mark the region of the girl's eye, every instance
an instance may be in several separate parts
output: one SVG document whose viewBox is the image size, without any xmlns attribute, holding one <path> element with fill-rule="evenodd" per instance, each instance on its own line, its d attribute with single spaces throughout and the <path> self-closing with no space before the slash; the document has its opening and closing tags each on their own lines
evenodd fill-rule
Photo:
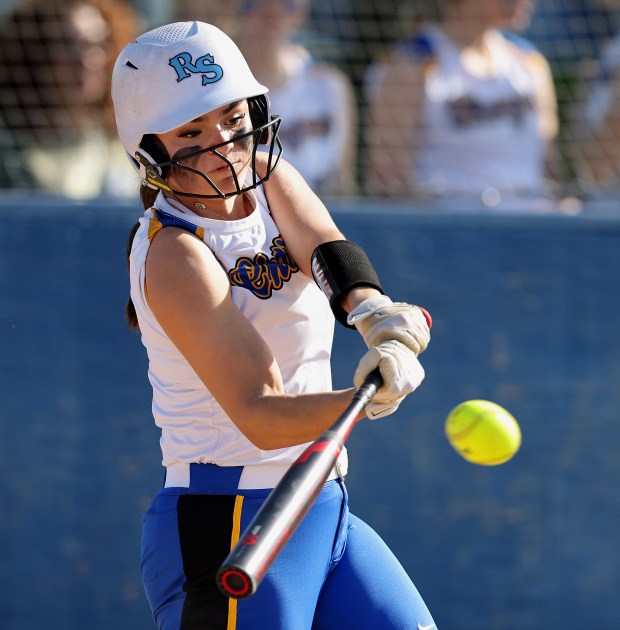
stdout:
<svg viewBox="0 0 620 630">
<path fill-rule="evenodd" d="M 178 135 L 182 138 L 194 138 L 199 135 L 200 131 L 198 130 L 187 130 Z"/>
<path fill-rule="evenodd" d="M 235 127 L 240 126 L 243 122 L 245 118 L 245 115 L 246 114 L 242 113 L 232 117 L 227 123 L 227 125 L 231 127 Z"/>
</svg>

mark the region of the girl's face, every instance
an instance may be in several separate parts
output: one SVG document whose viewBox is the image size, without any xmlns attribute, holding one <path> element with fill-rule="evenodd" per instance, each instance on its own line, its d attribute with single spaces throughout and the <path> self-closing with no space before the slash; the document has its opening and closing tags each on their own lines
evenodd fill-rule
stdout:
<svg viewBox="0 0 620 630">
<path fill-rule="evenodd" d="M 107 94 L 109 88 L 106 79 L 106 65 L 108 58 L 109 28 L 100 12 L 94 7 L 79 3 L 56 18 L 54 23 L 48 24 L 49 32 L 44 33 L 47 39 L 45 52 L 47 63 L 39 68 L 45 72 L 45 83 L 52 82 L 57 95 L 61 100 L 62 106 L 73 109 L 101 102 Z"/>
<path fill-rule="evenodd" d="M 158 135 L 172 159 L 179 159 L 182 165 L 201 172 L 223 193 L 233 193 L 237 190 L 233 170 L 241 187 L 251 163 L 254 141 L 254 135 L 235 140 L 235 138 L 252 129 L 247 100 L 241 100 L 207 113 L 171 131 Z M 200 175 L 184 168 L 173 165 L 166 182 L 174 189 L 183 192 L 207 195 L 213 195 L 218 192 Z M 183 156 L 221 144 L 218 148 L 182 160 Z"/>
</svg>

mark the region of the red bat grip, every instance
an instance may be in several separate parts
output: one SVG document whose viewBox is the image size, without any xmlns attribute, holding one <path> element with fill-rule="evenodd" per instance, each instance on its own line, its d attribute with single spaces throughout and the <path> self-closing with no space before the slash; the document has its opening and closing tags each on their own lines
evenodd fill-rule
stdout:
<svg viewBox="0 0 620 630">
<path fill-rule="evenodd" d="M 422 307 L 418 307 L 422 312 L 426 320 L 427 324 L 430 330 L 432 327 L 432 318 L 430 314 L 426 309 Z"/>
</svg>

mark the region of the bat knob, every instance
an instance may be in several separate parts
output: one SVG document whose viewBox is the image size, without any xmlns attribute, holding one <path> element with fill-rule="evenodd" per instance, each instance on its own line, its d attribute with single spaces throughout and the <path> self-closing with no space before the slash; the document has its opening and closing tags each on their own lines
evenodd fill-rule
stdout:
<svg viewBox="0 0 620 630">
<path fill-rule="evenodd" d="M 222 571 L 218 574 L 218 584 L 223 593 L 228 596 L 238 599 L 244 598 L 249 596 L 253 593 L 252 582 L 246 573 L 238 569 L 230 568 Z"/>
</svg>

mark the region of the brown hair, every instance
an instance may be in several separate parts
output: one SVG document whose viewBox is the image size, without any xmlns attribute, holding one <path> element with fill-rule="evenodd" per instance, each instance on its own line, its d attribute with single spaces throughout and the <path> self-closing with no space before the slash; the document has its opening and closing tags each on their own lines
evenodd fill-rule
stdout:
<svg viewBox="0 0 620 630">
<path fill-rule="evenodd" d="M 134 304 L 130 296 L 125 307 L 125 317 L 131 331 L 136 333 L 140 332 L 138 320 Z M 145 210 L 151 208 L 154 204 L 158 191 L 142 184 L 140 188 L 140 198 Z M 129 270 L 129 262 L 133 241 L 136 233 L 141 223 L 137 222 L 131 228 L 125 250 L 127 266 Z"/>
<path fill-rule="evenodd" d="M 29 145 L 32 137 L 64 137 L 78 122 L 75 111 L 101 114 L 106 131 L 115 133 L 115 129 L 110 90 L 102 87 L 109 84 L 115 60 L 123 46 L 135 38 L 140 27 L 138 15 L 125 0 L 30 0 L 19 4 L 4 17 L 0 25 L 0 66 L 4 70 L 0 75 L 0 115 L 5 126 L 18 134 L 22 143 Z M 90 7 L 98 12 L 106 27 L 106 33 L 98 44 L 105 55 L 105 62 L 100 69 L 102 85 L 101 94 L 89 102 L 80 102 L 78 79 L 72 72 L 64 72 L 62 76 L 52 71 L 55 63 L 80 56 L 81 51 L 73 49 L 77 44 L 68 37 L 66 25 L 71 16 L 82 7 Z"/>
</svg>

